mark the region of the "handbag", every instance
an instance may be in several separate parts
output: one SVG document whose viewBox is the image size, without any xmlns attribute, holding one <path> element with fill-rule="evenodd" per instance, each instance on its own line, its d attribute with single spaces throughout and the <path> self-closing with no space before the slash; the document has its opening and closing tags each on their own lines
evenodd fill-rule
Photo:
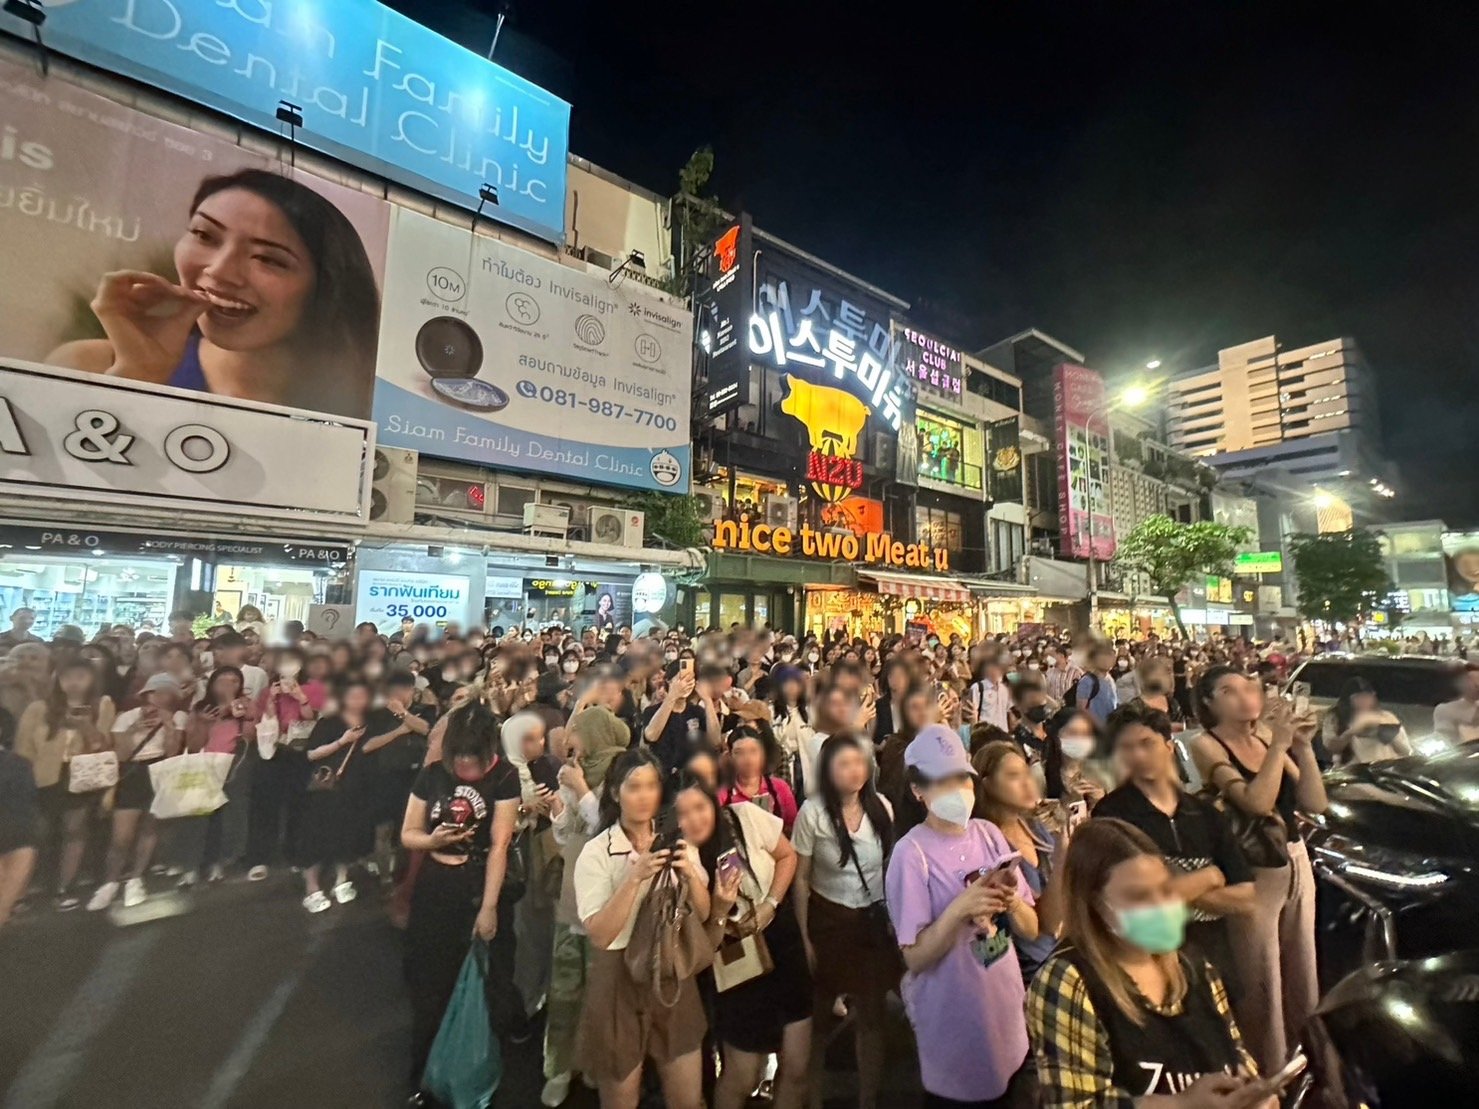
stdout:
<svg viewBox="0 0 1479 1109">
<path fill-rule="evenodd" d="M 1228 801 L 1223 793 L 1210 781 L 1217 768 L 1225 766 L 1237 772 L 1230 762 L 1222 761 L 1210 767 L 1207 774 L 1207 783 L 1200 792 L 1201 797 L 1220 811 L 1234 839 L 1240 847 L 1249 866 L 1256 868 L 1275 869 L 1289 865 L 1287 829 L 1282 818 L 1276 814 L 1251 815 L 1237 805 Z"/>
<path fill-rule="evenodd" d="M 67 791 L 71 794 L 99 792 L 116 786 L 119 779 L 119 762 L 115 751 L 108 750 L 102 752 L 74 755 L 68 764 Z"/>
<path fill-rule="evenodd" d="M 715 954 L 712 967 L 715 985 L 718 992 L 722 993 L 771 973 L 775 968 L 769 949 L 762 932 L 756 931 L 740 937 L 726 937 Z"/>
<path fill-rule="evenodd" d="M 659 872 L 637 911 L 630 939 L 623 953 L 624 964 L 634 983 L 652 995 L 660 1006 L 671 1008 L 678 1003 L 684 982 L 692 978 L 712 962 L 714 949 L 703 923 L 694 912 L 681 881 L 671 868 Z"/>
<path fill-rule="evenodd" d="M 337 769 L 321 764 L 314 768 L 306 787 L 308 792 L 330 792 L 338 789 L 348 764 L 358 746 L 358 740 L 349 748 Z"/>
<path fill-rule="evenodd" d="M 195 752 L 158 760 L 147 764 L 154 796 L 150 809 L 151 815 L 161 820 L 208 815 L 223 806 L 227 800 L 223 787 L 235 758 L 231 754 Z"/>
</svg>

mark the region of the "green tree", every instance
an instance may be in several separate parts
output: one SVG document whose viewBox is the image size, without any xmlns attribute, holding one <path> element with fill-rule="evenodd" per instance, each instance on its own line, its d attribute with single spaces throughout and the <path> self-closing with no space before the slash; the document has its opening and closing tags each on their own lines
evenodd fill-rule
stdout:
<svg viewBox="0 0 1479 1109">
<path fill-rule="evenodd" d="M 1362 528 L 1343 532 L 1318 534 L 1301 534 L 1292 538 L 1291 545 L 1298 588 L 1298 612 L 1307 618 L 1329 622 L 1352 622 L 1364 619 L 1381 606 L 1393 587 L 1387 572 L 1379 541 L 1375 534 Z"/>
<path fill-rule="evenodd" d="M 712 148 L 706 145 L 695 150 L 678 175 L 678 192 L 673 201 L 673 208 L 677 238 L 673 274 L 663 282 L 664 292 L 687 297 L 692 291 L 692 277 L 695 266 L 711 242 L 731 219 L 720 206 L 716 197 L 705 192 L 714 169 L 715 157 Z"/>
<path fill-rule="evenodd" d="M 1157 514 L 1144 518 L 1118 545 L 1115 561 L 1124 568 L 1141 572 L 1149 579 L 1153 588 L 1168 599 L 1177 626 L 1183 636 L 1189 638 L 1175 595 L 1192 580 L 1211 575 L 1230 577 L 1238 548 L 1252 537 L 1251 529 L 1206 521 L 1190 524 L 1181 524 L 1164 515 Z"/>
<path fill-rule="evenodd" d="M 690 495 L 672 494 L 654 491 L 646 491 L 630 495 L 623 504 L 626 508 L 644 512 L 644 532 L 650 546 L 667 546 L 678 549 L 703 546 L 704 542 L 704 522 L 698 512 L 697 499 Z M 656 538 L 660 543 L 650 542 Z"/>
</svg>

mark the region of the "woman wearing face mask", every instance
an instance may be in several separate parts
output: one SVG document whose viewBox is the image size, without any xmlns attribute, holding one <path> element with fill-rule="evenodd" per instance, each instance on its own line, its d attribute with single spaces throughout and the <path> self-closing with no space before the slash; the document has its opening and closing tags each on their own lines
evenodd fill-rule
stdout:
<svg viewBox="0 0 1479 1109">
<path fill-rule="evenodd" d="M 770 674 L 772 685 L 771 700 L 773 723 L 772 727 L 780 750 L 777 776 L 795 791 L 798 785 L 798 757 L 810 742 L 812 730 L 809 720 L 807 696 L 808 679 L 805 671 L 788 663 L 781 663 Z"/>
<path fill-rule="evenodd" d="M 1237 1008 L 1261 1068 L 1270 1072 L 1279 1068 L 1318 1001 L 1315 943 L 1315 884 L 1308 853 L 1299 833 L 1296 810 L 1319 815 L 1327 806 L 1326 792 L 1311 743 L 1317 724 L 1313 717 L 1295 719 L 1290 703 L 1279 697 L 1265 699 L 1258 683 L 1226 666 L 1209 668 L 1198 682 L 1196 693 L 1204 733 L 1192 741 L 1192 754 L 1203 780 L 1217 789 L 1228 804 L 1253 817 L 1278 817 L 1288 842 L 1276 865 L 1254 866 L 1255 911 L 1226 918 L 1233 952 L 1244 987 Z"/>
<path fill-rule="evenodd" d="M 1078 708 L 1066 707 L 1058 711 L 1045 725 L 1047 739 L 1039 787 L 1046 798 L 1067 803 L 1085 801 L 1090 809 L 1116 784 L 1105 759 L 1098 757 L 1100 743 L 1098 723 L 1090 714 Z"/>
<path fill-rule="evenodd" d="M 307 744 L 329 691 L 323 682 L 306 677 L 304 653 L 294 647 L 278 651 L 270 671 L 272 680 L 258 704 L 258 718 L 274 717 L 278 722 L 279 738 L 274 757 L 259 764 L 253 790 L 245 860 L 251 882 L 266 879 L 269 866 L 282 849 L 283 856 L 295 854 L 309 771 Z"/>
<path fill-rule="evenodd" d="M 707 1027 L 694 977 L 681 983 L 673 1006 L 658 1005 L 646 985 L 638 985 L 626 967 L 624 951 L 631 939 L 639 910 L 655 880 L 680 882 L 682 895 L 699 919 L 707 920 L 711 909 L 709 882 L 695 847 L 679 840 L 672 849 L 654 848 L 656 818 L 662 801 L 662 767 L 648 750 L 639 748 L 625 752 L 608 771 L 600 805 L 601 829 L 583 847 L 575 865 L 574 882 L 577 910 L 590 942 L 591 958 L 578 1038 L 577 1068 L 598 1083 L 602 1109 L 637 1109 L 644 1063 L 650 1059 L 659 1071 L 665 1104 L 673 1109 L 699 1109 L 702 1104 L 701 1044 Z"/>
<path fill-rule="evenodd" d="M 840 734 L 823 742 L 818 765 L 819 794 L 805 802 L 797 819 L 794 843 L 799 863 L 792 897 L 814 980 L 812 1043 L 809 1083 L 815 1093 L 822 1089 L 824 1055 L 837 1023 L 836 1001 L 846 997 L 848 1015 L 854 1019 L 860 1109 L 875 1109 L 886 1057 L 886 994 L 898 987 L 902 970 L 897 947 L 885 926 L 885 871 L 894 840 L 891 808 L 873 786 L 868 755 L 856 738 Z"/>
<path fill-rule="evenodd" d="M 990 743 L 975 754 L 971 762 L 979 775 L 977 813 L 1000 829 L 1010 846 L 1022 856 L 1020 870 L 1036 901 L 1038 933 L 1031 939 L 1014 933 L 1015 947 L 1024 982 L 1028 984 L 1055 945 L 1063 917 L 1063 883 L 1059 877 L 1069 837 L 1051 830 L 1041 818 L 1041 799 L 1026 758 L 1014 743 Z"/>
<path fill-rule="evenodd" d="M 752 804 L 725 806 L 697 779 L 683 778 L 675 794 L 675 807 L 684 841 L 697 845 L 705 873 L 713 876 L 713 921 L 731 938 L 759 932 L 764 938 L 774 969 L 715 995 L 715 1036 L 723 1048 L 723 1067 L 713 1095 L 716 1109 L 742 1109 L 760 1081 L 767 1054 L 780 1055 L 773 1102 L 783 1109 L 799 1109 L 806 1100 L 813 992 L 801 933 L 787 895 L 797 866 L 796 853 L 783 832 L 779 818 Z"/>
<path fill-rule="evenodd" d="M 1181 951 L 1187 906 L 1174 893 L 1171 871 L 1145 834 L 1122 820 L 1094 819 L 1077 830 L 1064 865 L 1066 915 L 1063 943 L 1049 958 L 1031 984 L 1026 1008 L 1044 1107 L 1056 1109 L 1085 1105 L 1164 1106 L 1170 1109 L 1248 1109 L 1270 1106 L 1273 1089 L 1257 1081 L 1255 1064 L 1243 1043 L 1219 976 L 1201 956 Z"/>
<path fill-rule="evenodd" d="M 900 703 L 901 729 L 886 738 L 876 753 L 878 790 L 893 806 L 896 832 L 901 835 L 925 818 L 925 811 L 909 790 L 904 756 L 909 745 L 922 729 L 937 722 L 938 703 L 927 686 L 916 684 L 906 692 Z"/>
<path fill-rule="evenodd" d="M 553 838 L 544 834 L 550 827 L 552 813 L 561 806 L 557 776 L 561 765 L 547 750 L 545 719 L 536 712 L 522 711 L 506 719 L 501 730 L 502 755 L 519 774 L 521 796 L 515 840 L 510 849 L 519 852 L 530 880 L 515 905 L 514 920 L 518 954 L 514 982 L 525 1005 L 525 1016 L 531 1020 L 544 1005 L 550 985 L 551 959 L 556 892 L 547 888 L 542 878 L 559 865 Z"/>
<path fill-rule="evenodd" d="M 944 725 L 932 725 L 921 731 L 905 753 L 911 790 L 928 811 L 926 819 L 897 842 L 888 865 L 886 884 L 889 910 L 907 969 L 902 993 L 915 1033 L 926 1106 L 976 1105 L 1021 1096 L 1029 1076 L 1027 1035 L 1023 1017 L 1024 989 L 1012 942 L 1013 935 L 1035 940 L 1039 930 L 1033 897 L 1016 864 L 1017 857 L 995 825 L 970 818 L 975 803 L 974 772 L 957 735 Z"/>
<path fill-rule="evenodd" d="M 111 750 L 115 711 L 112 701 L 101 693 L 96 669 L 84 660 L 76 659 L 59 667 L 47 698 L 33 702 L 24 712 L 17 727 L 15 753 L 30 762 L 35 778 L 38 805 L 59 855 L 57 866 L 57 908 L 63 912 L 76 908 L 80 901 L 70 891 L 82 862 L 90 820 L 98 813 L 104 792 L 71 793 L 68 788 L 69 764 L 74 756 Z"/>
<path fill-rule="evenodd" d="M 408 850 L 426 852 L 415 881 L 406 933 L 404 967 L 412 1005 L 412 1074 L 418 1082 L 471 942 L 476 938 L 491 943 L 489 955 L 502 969 L 490 971 L 490 979 L 511 980 L 513 953 L 512 905 L 502 896 L 509 846 L 517 823 L 520 792 L 518 773 L 512 765 L 498 756 L 499 722 L 482 703 L 475 701 L 452 713 L 438 758 L 420 773 L 407 803 L 401 834 L 402 843 Z"/>
<path fill-rule="evenodd" d="M 205 818 L 183 818 L 172 822 L 175 844 L 185 850 L 181 860 L 187 868 L 180 882 L 184 887 L 195 883 L 199 870 L 206 871 L 208 882 L 222 881 L 226 868 L 245 852 L 254 778 L 261 761 L 256 750 L 256 707 L 246 693 L 244 673 L 235 666 L 222 666 L 214 670 L 206 681 L 204 691 L 191 710 L 186 735 L 186 750 L 233 755 L 233 759 L 223 789 L 228 802 Z"/>
</svg>

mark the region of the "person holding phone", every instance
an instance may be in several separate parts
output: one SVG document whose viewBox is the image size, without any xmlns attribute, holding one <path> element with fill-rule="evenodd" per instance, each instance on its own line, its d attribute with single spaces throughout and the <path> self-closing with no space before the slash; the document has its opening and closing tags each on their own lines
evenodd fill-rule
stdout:
<svg viewBox="0 0 1479 1109">
<path fill-rule="evenodd" d="M 308 741 L 307 759 L 314 775 L 332 775 L 332 788 L 309 790 L 306 796 L 298 858 L 304 881 L 303 907 L 312 914 L 328 910 L 332 900 L 344 905 L 354 900 L 358 893 L 348 877 L 348 865 L 366 851 L 369 835 L 357 802 L 373 769 L 363 753 L 371 704 L 371 688 L 361 680 L 348 680 L 339 691 L 337 712 L 317 720 Z M 321 877 L 332 869 L 334 879 L 328 894 L 322 888 Z"/>
<path fill-rule="evenodd" d="M 191 711 L 186 733 L 186 750 L 230 754 L 234 757 L 223 788 L 228 802 L 204 818 L 182 818 L 173 822 L 177 845 L 183 846 L 186 871 L 181 880 L 183 886 L 193 885 L 202 869 L 211 883 L 223 880 L 226 868 L 245 852 L 250 812 L 250 802 L 256 771 L 261 762 L 255 748 L 257 713 L 254 699 L 248 693 L 243 671 L 234 665 L 218 665 L 204 682 L 203 692 Z"/>
<path fill-rule="evenodd" d="M 1334 706 L 1322 723 L 1324 746 L 1336 766 L 1376 762 L 1405 757 L 1413 753 L 1413 746 L 1400 720 L 1392 713 L 1382 707 L 1375 687 L 1367 680 L 1358 676 L 1346 681 Z"/>
<path fill-rule="evenodd" d="M 667 692 L 663 700 L 644 714 L 643 739 L 668 774 L 684 764 L 694 746 L 706 745 L 717 751 L 723 745 L 717 706 L 706 685 L 700 683 L 694 673 L 693 660 L 681 660 L 674 667 Z"/>
<path fill-rule="evenodd" d="M 1168 1109 L 1276 1109 L 1276 1084 L 1259 1080 L 1257 1067 L 1244 1042 L 1217 971 L 1198 954 L 1182 949 L 1187 904 L 1176 892 L 1173 873 L 1147 835 L 1121 820 L 1094 818 L 1077 831 L 1064 862 L 1065 914 L 1063 942 L 1044 964 L 1028 990 L 1026 1009 L 1043 1109 L 1075 1109 L 1083 1105 L 1164 1106 Z"/>
<path fill-rule="evenodd" d="M 279 729 L 279 741 L 274 755 L 259 766 L 254 784 L 245 859 L 249 881 L 264 880 L 282 842 L 289 856 L 296 850 L 305 798 L 304 790 L 309 774 L 306 745 L 318 715 L 328 696 L 327 684 L 305 675 L 307 659 L 301 650 L 291 647 L 276 652 L 271 682 L 263 692 L 257 708 L 259 719 L 276 718 Z"/>
<path fill-rule="evenodd" d="M 1035 940 L 1039 930 L 1035 900 L 1018 866 L 1021 859 L 995 825 L 973 818 L 976 774 L 957 735 L 943 724 L 924 727 L 904 753 L 911 791 L 927 809 L 926 819 L 898 840 L 885 875 L 888 907 L 907 970 L 901 990 L 916 1037 L 926 1107 L 984 1103 L 1022 1095 L 1030 1081 L 1027 1032 L 1023 1016 L 1024 986 L 1013 948 L 1013 934 Z"/>
<path fill-rule="evenodd" d="M 794 794 L 785 782 L 771 775 L 768 770 L 776 759 L 776 743 L 769 725 L 761 719 L 734 729 L 729 736 L 728 783 L 718 790 L 719 804 L 726 806 L 751 802 L 782 819 L 784 833 L 789 835 L 795 823 L 798 809 Z"/>
<path fill-rule="evenodd" d="M 412 1076 L 418 1081 L 473 938 L 490 943 L 490 981 L 511 982 L 513 962 L 512 904 L 502 896 L 510 845 L 517 820 L 519 785 L 517 770 L 498 755 L 499 724 L 485 704 L 474 700 L 451 713 L 437 760 L 419 774 L 405 809 L 400 838 L 407 849 L 426 853 L 416 874 L 406 931 L 404 968 L 412 1006 Z"/>
</svg>

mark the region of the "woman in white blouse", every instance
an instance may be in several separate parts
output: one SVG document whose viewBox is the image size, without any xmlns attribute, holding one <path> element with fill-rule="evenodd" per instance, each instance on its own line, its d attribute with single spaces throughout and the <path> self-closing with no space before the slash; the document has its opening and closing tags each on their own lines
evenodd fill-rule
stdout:
<svg viewBox="0 0 1479 1109">
<path fill-rule="evenodd" d="M 794 829 L 794 845 L 799 861 L 793 897 L 815 983 L 811 1060 L 811 1088 L 819 1090 L 825 1050 L 837 1023 L 836 1000 L 843 997 L 855 1019 L 856 1054 L 859 1070 L 859 1105 L 869 1107 L 876 1105 L 885 1057 L 886 994 L 899 985 L 902 969 L 897 946 L 887 926 L 884 885 L 887 858 L 893 843 L 892 810 L 873 785 L 869 757 L 861 741 L 849 734 L 831 736 L 822 746 L 818 763 L 817 792 L 802 805 Z"/>
<path fill-rule="evenodd" d="M 653 850 L 655 823 L 662 801 L 662 767 L 644 747 L 624 753 L 609 770 L 601 800 L 601 829 L 582 849 L 575 867 L 574 883 L 577 911 L 593 950 L 578 1040 L 578 1069 L 598 1083 L 602 1109 L 636 1109 L 640 1098 L 642 1066 L 650 1058 L 658 1067 L 666 1104 L 674 1109 L 702 1109 L 701 1050 L 707 1025 L 694 978 L 682 983 L 677 1002 L 669 1008 L 656 1000 L 627 971 L 623 953 L 630 940 L 639 909 L 658 873 L 669 866 L 684 884 L 688 901 L 699 920 L 707 920 L 710 910 L 709 880 L 698 859 L 697 850 L 679 841 L 673 850 Z"/>
</svg>

